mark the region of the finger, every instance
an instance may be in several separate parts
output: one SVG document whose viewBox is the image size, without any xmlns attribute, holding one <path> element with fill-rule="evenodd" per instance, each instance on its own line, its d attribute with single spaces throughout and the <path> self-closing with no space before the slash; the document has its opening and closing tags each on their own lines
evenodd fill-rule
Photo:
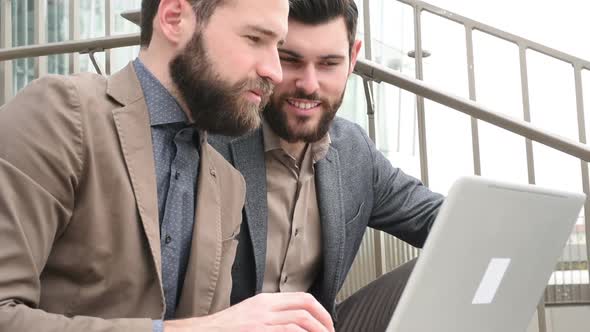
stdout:
<svg viewBox="0 0 590 332">
<path fill-rule="evenodd" d="M 303 310 L 307 311 L 318 321 L 330 331 L 334 331 L 332 319 L 328 312 L 311 294 L 305 293 L 279 293 L 270 295 L 281 295 L 273 298 L 272 310 L 275 311 Z"/>
<path fill-rule="evenodd" d="M 266 331 L 264 332 L 307 332 L 306 330 L 302 328 L 295 324 L 287 324 L 289 325 L 270 326 L 264 330 Z"/>
<path fill-rule="evenodd" d="M 289 326 L 294 325 L 306 331 L 311 332 L 330 332 L 329 328 L 325 326 L 319 321 L 309 312 L 305 310 L 291 310 L 285 311 L 275 312 L 272 317 L 267 323 L 273 326 Z"/>
</svg>

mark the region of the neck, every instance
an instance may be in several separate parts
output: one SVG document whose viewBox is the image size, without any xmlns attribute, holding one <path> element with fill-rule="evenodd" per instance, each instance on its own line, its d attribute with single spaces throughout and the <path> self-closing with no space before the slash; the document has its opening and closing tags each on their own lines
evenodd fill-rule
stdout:
<svg viewBox="0 0 590 332">
<path fill-rule="evenodd" d="M 189 122 L 193 122 L 192 115 L 188 106 L 177 89 L 171 78 L 169 67 L 168 65 L 161 65 L 170 63 L 172 57 L 168 57 L 164 54 L 156 54 L 148 49 L 142 48 L 138 56 L 142 63 L 169 92 L 176 99 L 189 120 Z"/>
</svg>

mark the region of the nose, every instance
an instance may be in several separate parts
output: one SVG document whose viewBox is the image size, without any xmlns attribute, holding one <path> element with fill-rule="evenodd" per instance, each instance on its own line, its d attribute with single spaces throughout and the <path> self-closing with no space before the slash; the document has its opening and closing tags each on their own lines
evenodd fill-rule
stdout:
<svg viewBox="0 0 590 332">
<path fill-rule="evenodd" d="M 274 48 L 268 52 L 266 57 L 262 58 L 259 63 L 258 74 L 260 77 L 265 78 L 269 80 L 274 84 L 278 84 L 282 81 L 283 77 L 282 69 L 280 64 L 280 60 L 277 48 Z"/>
<path fill-rule="evenodd" d="M 300 69 L 300 73 L 295 82 L 296 88 L 303 90 L 307 94 L 312 94 L 319 89 L 319 84 L 316 70 L 313 65 L 310 64 Z"/>
</svg>

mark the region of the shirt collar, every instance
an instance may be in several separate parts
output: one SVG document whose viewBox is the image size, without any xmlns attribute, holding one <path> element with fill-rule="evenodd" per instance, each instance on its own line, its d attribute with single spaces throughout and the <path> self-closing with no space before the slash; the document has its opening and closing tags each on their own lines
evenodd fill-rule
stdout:
<svg viewBox="0 0 590 332">
<path fill-rule="evenodd" d="M 265 153 L 273 150 L 282 149 L 281 144 L 284 140 L 277 135 L 270 127 L 263 117 L 262 126 L 264 145 L 264 149 Z M 316 142 L 312 143 L 310 146 L 314 164 L 315 163 L 326 157 L 331 142 L 331 139 L 329 133 L 326 133 L 321 139 Z"/>
<path fill-rule="evenodd" d="M 319 141 L 315 142 L 311 145 L 311 152 L 313 157 L 314 163 L 315 163 L 321 160 L 326 157 L 327 154 L 331 143 L 331 139 L 328 131 Z"/>
<path fill-rule="evenodd" d="M 137 76 L 143 91 L 150 118 L 150 126 L 155 126 L 176 123 L 188 123 L 188 118 L 175 98 L 161 83 L 137 57 L 133 63 Z"/>
<path fill-rule="evenodd" d="M 274 133 L 274 132 L 267 123 L 265 119 L 263 117 L 262 125 L 264 148 L 265 153 L 274 150 L 281 149 L 280 138 L 278 135 Z"/>
</svg>

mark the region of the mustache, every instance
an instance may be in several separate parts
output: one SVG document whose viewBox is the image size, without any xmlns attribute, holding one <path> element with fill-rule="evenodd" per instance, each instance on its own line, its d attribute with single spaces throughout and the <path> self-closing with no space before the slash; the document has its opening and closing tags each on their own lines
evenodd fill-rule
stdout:
<svg viewBox="0 0 590 332">
<path fill-rule="evenodd" d="M 238 84 L 236 91 L 243 91 L 254 90 L 259 91 L 264 99 L 268 99 L 272 93 L 274 89 L 275 85 L 268 79 L 260 78 L 255 79 L 247 79 Z"/>
<path fill-rule="evenodd" d="M 303 99 L 317 101 L 325 102 L 326 101 L 322 98 L 320 96 L 317 92 L 310 94 L 307 93 L 301 89 L 296 89 L 293 93 L 286 95 L 285 95 L 283 99 L 292 98 Z"/>
</svg>

